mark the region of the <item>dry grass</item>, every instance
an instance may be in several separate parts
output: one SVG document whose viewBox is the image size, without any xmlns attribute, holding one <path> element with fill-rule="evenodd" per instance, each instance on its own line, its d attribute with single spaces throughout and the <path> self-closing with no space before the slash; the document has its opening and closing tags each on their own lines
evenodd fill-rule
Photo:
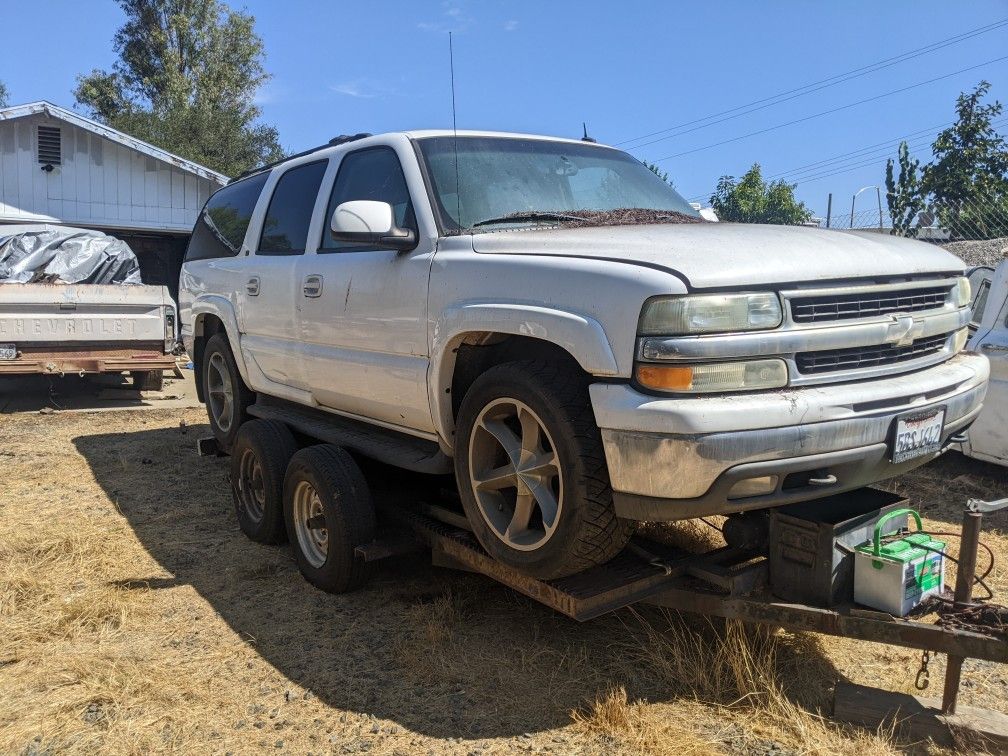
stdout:
<svg viewBox="0 0 1008 756">
<path fill-rule="evenodd" d="M 198 411 L 2 417 L 0 427 L 6 488 L 0 505 L 0 753 L 66 753 L 227 752 L 511 753 L 520 750 L 562 753 L 886 753 L 922 750 L 891 732 L 875 733 L 836 724 L 827 717 L 833 685 L 840 679 L 910 691 L 918 654 L 879 645 L 712 622 L 645 607 L 579 625 L 480 577 L 431 568 L 423 555 L 403 557 L 382 566 L 366 589 L 344 597 L 320 594 L 301 580 L 286 548 L 260 546 L 243 539 L 234 524 L 224 459 L 197 459 L 192 449 L 203 419 Z M 933 530 L 956 527 L 966 495 L 1008 495 L 1008 482 L 992 467 L 951 456 L 893 485 L 913 495 Z M 1008 682 L 1004 667 L 972 662 L 962 702 L 1004 709 Z M 1000 561 L 989 582 L 1003 597 L 1008 591 L 1008 514 L 993 516 L 986 537 Z M 692 549 L 718 545 L 718 533 L 699 522 L 655 529 L 655 536 Z M 936 688 L 941 679 L 941 658 L 931 664 Z"/>
</svg>

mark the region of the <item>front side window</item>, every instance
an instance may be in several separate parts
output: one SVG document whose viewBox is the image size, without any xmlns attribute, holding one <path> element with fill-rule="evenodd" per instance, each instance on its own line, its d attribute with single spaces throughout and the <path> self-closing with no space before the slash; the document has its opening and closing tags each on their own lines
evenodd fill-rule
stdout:
<svg viewBox="0 0 1008 756">
<path fill-rule="evenodd" d="M 208 200 L 197 220 L 186 251 L 185 261 L 236 256 L 241 249 L 253 212 L 269 173 L 264 172 L 243 180 L 232 183 L 215 192 Z"/>
<path fill-rule="evenodd" d="M 257 255 L 292 255 L 301 254 L 305 251 L 309 227 L 316 199 L 327 164 L 326 159 L 291 168 L 282 175 L 276 185 L 264 220 Z"/>
<path fill-rule="evenodd" d="M 344 202 L 358 200 L 369 200 L 386 202 L 392 206 L 396 225 L 402 228 L 417 230 L 413 205 L 398 157 L 393 149 L 386 147 L 376 147 L 349 153 L 342 159 L 328 204 L 319 252 L 352 251 L 363 251 L 377 249 L 370 245 L 332 240 L 329 224 L 337 206 Z"/>
<path fill-rule="evenodd" d="M 700 215 L 670 186 L 639 161 L 623 151 L 597 145 L 538 139 L 494 137 L 447 136 L 418 139 L 417 143 L 425 163 L 443 225 L 449 230 L 474 232 L 541 223 L 562 223 L 565 219 L 609 223 L 624 210 L 623 217 L 652 218 L 648 222 L 697 222 Z M 555 216 L 533 218 L 537 214 Z"/>
</svg>

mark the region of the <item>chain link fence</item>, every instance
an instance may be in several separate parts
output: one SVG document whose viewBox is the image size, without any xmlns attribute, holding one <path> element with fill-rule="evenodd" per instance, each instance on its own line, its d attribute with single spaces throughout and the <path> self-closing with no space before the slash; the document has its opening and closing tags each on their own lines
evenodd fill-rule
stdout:
<svg viewBox="0 0 1008 756">
<path fill-rule="evenodd" d="M 1008 197 L 994 197 L 978 191 L 973 199 L 940 207 L 929 207 L 918 214 L 908 235 L 921 240 L 940 244 L 959 256 L 969 265 L 995 265 L 1008 255 Z M 807 224 L 823 228 L 870 231 L 887 234 L 893 233 L 893 224 L 883 196 L 881 210 L 878 205 L 878 198 L 872 196 L 871 206 L 858 208 L 853 212 L 838 212 L 835 207 L 828 220 L 825 215 L 815 217 Z"/>
</svg>

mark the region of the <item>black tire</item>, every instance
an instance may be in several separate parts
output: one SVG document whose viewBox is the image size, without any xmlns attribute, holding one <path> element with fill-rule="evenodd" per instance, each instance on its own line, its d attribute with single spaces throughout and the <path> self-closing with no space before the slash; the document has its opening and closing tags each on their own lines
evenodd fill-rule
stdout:
<svg viewBox="0 0 1008 756">
<path fill-rule="evenodd" d="M 294 438 L 287 426 L 277 421 L 259 419 L 244 422 L 236 436 L 231 457 L 231 487 L 239 526 L 244 534 L 253 541 L 269 544 L 281 543 L 286 540 L 283 500 L 283 486 L 287 466 L 298 448 Z"/>
<path fill-rule="evenodd" d="M 536 578 L 553 579 L 576 573 L 609 560 L 623 549 L 636 527 L 636 523 L 616 517 L 601 436 L 594 417 L 588 393 L 589 378 L 575 367 L 543 361 L 524 361 L 503 364 L 489 369 L 472 384 L 461 403 L 457 419 L 455 461 L 456 478 L 466 514 L 476 536 L 488 553 L 500 561 Z M 470 445 L 474 428 L 484 408 L 503 399 L 519 400 L 537 415 L 549 437 L 559 465 L 559 511 L 554 529 L 545 542 L 529 550 L 519 550 L 506 543 L 490 525 L 482 513 L 470 480 Z"/>
<path fill-rule="evenodd" d="M 228 454 L 231 450 L 241 426 L 248 418 L 247 409 L 254 399 L 254 395 L 243 382 L 230 348 L 226 333 L 217 333 L 210 338 L 205 347 L 201 363 L 201 381 L 211 430 L 221 450 Z M 211 395 L 211 383 L 219 379 L 211 375 L 222 370 L 230 382 L 231 392 L 230 410 L 222 413 L 220 422 L 215 414 L 213 403 L 219 394 Z"/>
<path fill-rule="evenodd" d="M 162 391 L 164 383 L 163 370 L 149 370 L 147 371 L 131 371 L 132 387 L 138 391 Z"/>
<path fill-rule="evenodd" d="M 355 554 L 356 546 L 372 542 L 375 532 L 375 515 L 368 486 L 357 464 L 344 449 L 329 443 L 302 449 L 293 456 L 286 471 L 283 494 L 284 514 L 288 536 L 300 571 L 307 581 L 321 590 L 331 593 L 342 593 L 355 589 L 364 583 L 368 574 L 368 565 Z M 327 540 L 323 561 L 319 562 L 317 552 L 313 560 L 310 547 L 301 538 L 311 538 L 311 534 L 295 523 L 298 507 L 295 498 L 310 490 L 301 488 L 303 483 L 318 494 Z"/>
</svg>

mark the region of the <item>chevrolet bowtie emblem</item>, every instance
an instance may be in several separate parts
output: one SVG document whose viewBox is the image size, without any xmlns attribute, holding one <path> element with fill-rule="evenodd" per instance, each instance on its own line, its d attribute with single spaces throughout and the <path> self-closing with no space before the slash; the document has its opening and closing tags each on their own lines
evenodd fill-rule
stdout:
<svg viewBox="0 0 1008 756">
<path fill-rule="evenodd" d="M 886 337 L 886 343 L 897 346 L 906 346 L 912 343 L 917 336 L 923 331 L 923 321 L 915 321 L 912 315 L 897 313 L 890 315 L 892 321 L 888 326 Z"/>
</svg>

